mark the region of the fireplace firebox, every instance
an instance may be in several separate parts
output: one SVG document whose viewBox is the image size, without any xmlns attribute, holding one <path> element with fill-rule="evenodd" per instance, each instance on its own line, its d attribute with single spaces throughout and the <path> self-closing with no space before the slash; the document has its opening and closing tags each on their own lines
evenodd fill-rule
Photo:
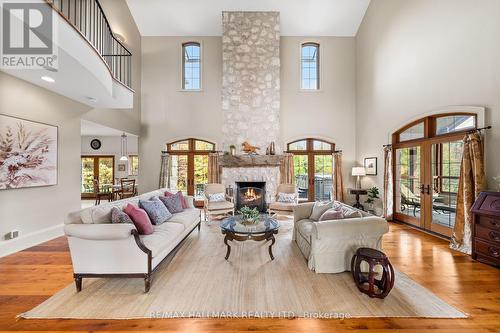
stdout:
<svg viewBox="0 0 500 333">
<path fill-rule="evenodd" d="M 246 206 L 252 208 L 257 208 L 261 212 L 266 212 L 266 203 L 265 182 L 254 182 L 244 181 L 242 182 L 236 182 L 237 189 L 236 190 L 236 208 L 239 210 L 241 207 Z"/>
</svg>

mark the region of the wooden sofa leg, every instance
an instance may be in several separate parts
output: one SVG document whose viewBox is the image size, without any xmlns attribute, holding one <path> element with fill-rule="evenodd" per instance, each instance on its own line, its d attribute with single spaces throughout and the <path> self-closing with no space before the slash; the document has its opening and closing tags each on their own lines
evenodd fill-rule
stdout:
<svg viewBox="0 0 500 333">
<path fill-rule="evenodd" d="M 82 289 L 82 277 L 80 275 L 76 274 L 74 275 L 74 279 L 76 287 L 77 292 L 80 292 Z"/>
<path fill-rule="evenodd" d="M 145 285 L 145 293 L 148 293 L 150 289 L 151 285 L 151 275 L 147 274 L 149 275 L 146 275 L 144 279 Z"/>
</svg>

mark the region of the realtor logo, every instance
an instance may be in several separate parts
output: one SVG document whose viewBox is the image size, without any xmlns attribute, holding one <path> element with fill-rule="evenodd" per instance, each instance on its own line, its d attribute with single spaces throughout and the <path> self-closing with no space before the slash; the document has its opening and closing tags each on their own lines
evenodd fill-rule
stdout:
<svg viewBox="0 0 500 333">
<path fill-rule="evenodd" d="M 27 69 L 56 68 L 56 63 L 57 57 L 55 53 L 58 47 L 54 47 L 54 22 L 53 9 L 47 3 L 39 2 L 3 1 L 2 6 L 1 60 L 0 67 L 8 69 Z"/>
</svg>

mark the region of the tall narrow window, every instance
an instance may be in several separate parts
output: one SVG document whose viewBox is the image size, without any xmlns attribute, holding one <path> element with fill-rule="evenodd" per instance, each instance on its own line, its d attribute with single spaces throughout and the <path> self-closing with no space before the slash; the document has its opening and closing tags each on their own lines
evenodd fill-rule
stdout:
<svg viewBox="0 0 500 333">
<path fill-rule="evenodd" d="M 316 43 L 305 43 L 301 45 L 301 89 L 308 90 L 319 90 L 320 86 L 319 65 L 320 67 L 319 58 L 319 51 L 320 45 Z"/>
<path fill-rule="evenodd" d="M 188 42 L 183 44 L 182 45 L 183 60 L 182 63 L 182 89 L 187 90 L 201 90 L 201 47 L 199 43 L 195 42 Z"/>
</svg>

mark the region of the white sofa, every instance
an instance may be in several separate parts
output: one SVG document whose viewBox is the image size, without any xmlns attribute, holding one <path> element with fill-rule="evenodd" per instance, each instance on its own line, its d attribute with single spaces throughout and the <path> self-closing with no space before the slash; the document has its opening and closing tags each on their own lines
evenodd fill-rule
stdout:
<svg viewBox="0 0 500 333">
<path fill-rule="evenodd" d="M 148 292 L 151 284 L 152 273 L 165 257 L 173 251 L 197 226 L 200 231 L 201 215 L 201 210 L 194 208 L 193 197 L 188 197 L 189 208 L 180 213 L 175 214 L 166 222 L 154 227 L 154 232 L 149 235 L 140 235 L 133 224 L 119 223 L 111 224 L 111 208 L 116 207 L 121 209 L 129 203 L 138 205 L 139 199 L 147 200 L 155 196 L 162 196 L 166 189 L 161 189 L 134 197 L 94 206 L 68 215 L 65 224 L 64 230 L 69 242 L 70 251 L 73 265 L 74 275 L 77 291 L 81 291 L 83 277 L 125 277 L 144 278 L 145 284 L 145 291 Z"/>
<path fill-rule="evenodd" d="M 297 244 L 305 258 L 308 260 L 308 268 L 318 273 L 338 273 L 350 270 L 351 260 L 357 249 L 361 247 L 367 247 L 381 250 L 382 236 L 389 231 L 388 223 L 385 219 L 360 211 L 363 217 L 334 220 L 328 220 L 319 222 L 309 219 L 314 205 L 314 203 L 303 203 L 294 207 L 294 218 L 293 239 Z M 348 206 L 351 210 L 355 208 Z"/>
</svg>

